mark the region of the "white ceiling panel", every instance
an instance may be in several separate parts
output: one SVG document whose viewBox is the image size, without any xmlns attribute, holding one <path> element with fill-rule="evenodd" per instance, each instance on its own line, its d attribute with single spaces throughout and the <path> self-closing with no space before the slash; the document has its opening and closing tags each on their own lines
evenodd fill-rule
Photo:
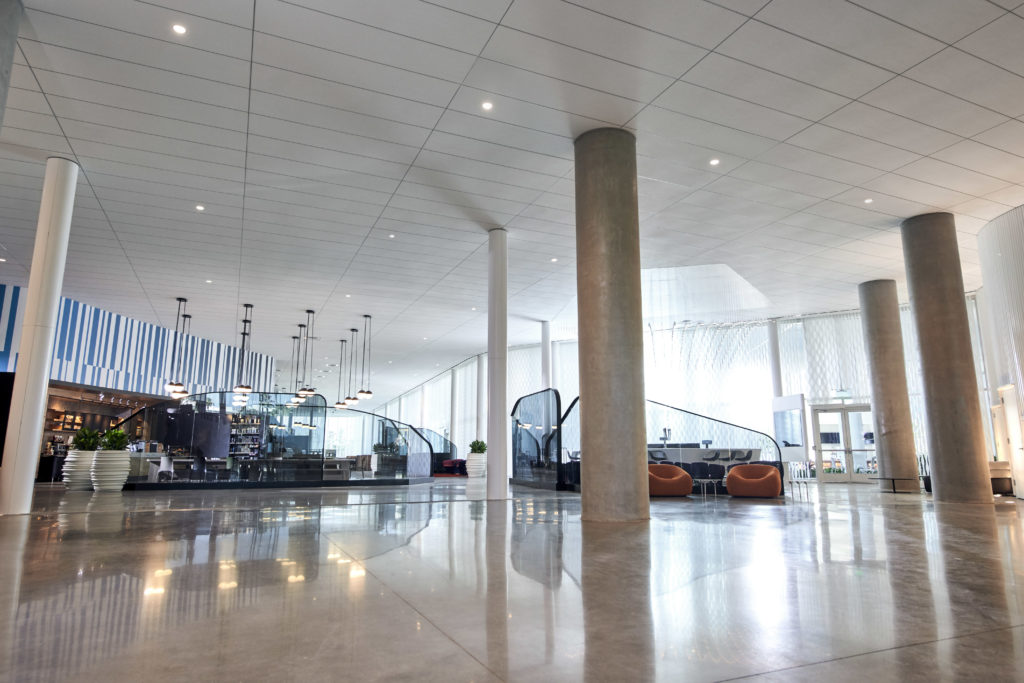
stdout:
<svg viewBox="0 0 1024 683">
<path fill-rule="evenodd" d="M 1000 113 L 1013 117 L 1024 115 L 1024 101 L 1017 95 L 1024 87 L 1024 78 L 954 47 L 949 47 L 906 72 L 906 76 L 946 92 L 956 93 L 961 97 Z"/>
<path fill-rule="evenodd" d="M 481 56 L 486 59 L 570 83 L 640 102 L 649 101 L 673 82 L 673 77 L 655 73 L 589 52 L 519 31 L 498 27 Z M 683 71 L 698 60 L 700 55 L 694 55 L 691 64 L 681 65 Z"/>
<path fill-rule="evenodd" d="M 743 25 L 717 48 L 716 52 L 837 94 L 857 98 L 892 77 L 891 73 L 860 60 L 840 53 L 812 41 L 756 21 L 750 21 Z"/>
<path fill-rule="evenodd" d="M 856 4 L 944 42 L 953 43 L 963 37 L 976 31 L 1004 13 L 996 5 L 985 0 L 902 0 L 895 2 L 888 0 L 857 0 Z"/>
<path fill-rule="evenodd" d="M 900 72 L 922 61 L 944 47 L 943 43 L 845 0 L 774 0 L 757 14 L 757 20 L 804 37 L 842 53 L 895 72 Z"/>
</svg>

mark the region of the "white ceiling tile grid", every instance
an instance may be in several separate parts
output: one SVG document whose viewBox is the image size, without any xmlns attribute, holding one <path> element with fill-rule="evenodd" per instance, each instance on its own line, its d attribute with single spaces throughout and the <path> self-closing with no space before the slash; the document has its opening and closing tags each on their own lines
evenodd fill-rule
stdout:
<svg viewBox="0 0 1024 683">
<path fill-rule="evenodd" d="M 968 288 L 979 284 L 972 239 L 984 221 L 1024 201 L 1024 59 L 1018 45 L 1024 18 L 985 0 L 637 0 L 389 0 L 255 0 L 218 1 L 27 0 L 0 145 L 0 280 L 18 285 L 27 282 L 43 163 L 48 154 L 72 155 L 83 166 L 63 294 L 152 322 L 169 324 L 176 296 L 189 296 L 195 332 L 227 342 L 237 337 L 240 303 L 256 303 L 255 348 L 287 362 L 291 337 L 306 308 L 319 309 L 318 328 L 325 345 L 374 314 L 375 394 L 385 401 L 439 365 L 447 366 L 486 347 L 487 229 L 509 229 L 510 344 L 534 343 L 545 318 L 571 331 L 575 324 L 573 138 L 594 127 L 623 125 L 637 134 L 642 253 L 645 268 L 726 265 L 767 295 L 772 304 L 757 315 L 788 315 L 852 305 L 861 279 L 903 276 L 897 228 L 902 217 L 942 209 L 957 214 Z M 748 313 L 722 310 L 709 318 L 734 319 Z"/>
</svg>

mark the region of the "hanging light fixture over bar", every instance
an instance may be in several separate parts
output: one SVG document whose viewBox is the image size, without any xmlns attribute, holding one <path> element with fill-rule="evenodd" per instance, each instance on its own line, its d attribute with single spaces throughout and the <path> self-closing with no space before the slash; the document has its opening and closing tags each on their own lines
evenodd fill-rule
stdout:
<svg viewBox="0 0 1024 683">
<path fill-rule="evenodd" d="M 347 402 L 341 398 L 341 390 L 342 380 L 344 373 L 344 366 L 345 346 L 347 342 L 344 338 L 340 340 L 340 349 L 338 369 L 338 386 L 337 393 L 338 399 L 334 406 L 337 409 L 347 409 Z"/>
<path fill-rule="evenodd" d="M 346 403 L 350 408 L 358 404 L 359 399 L 356 395 L 355 382 L 356 378 L 354 375 L 354 367 L 356 363 L 355 356 L 355 350 L 357 342 L 358 328 L 351 328 L 350 358 L 349 371 L 349 395 L 346 399 Z"/>
<path fill-rule="evenodd" d="M 298 369 L 298 344 L 300 337 L 298 336 L 292 336 L 291 368 L 292 378 L 288 388 L 289 390 L 293 390 L 297 387 Z M 293 395 L 289 400 L 288 405 L 293 406 L 299 404 L 299 399 L 297 395 Z"/>
<path fill-rule="evenodd" d="M 369 399 L 373 397 L 373 393 L 369 388 L 370 370 L 369 366 L 370 356 L 370 333 L 371 315 L 364 314 L 363 348 L 362 371 L 362 380 L 359 386 L 364 387 L 357 392 L 356 396 L 360 399 Z"/>
<path fill-rule="evenodd" d="M 184 374 L 184 351 L 185 339 L 190 332 L 190 323 L 192 316 L 184 312 L 181 317 L 182 319 L 182 336 L 181 341 L 178 345 L 178 374 Z M 182 399 L 189 396 L 189 392 L 185 389 L 183 382 L 177 381 L 175 383 L 176 388 L 170 394 L 173 399 Z"/>
<path fill-rule="evenodd" d="M 171 357 L 169 367 L 169 372 L 171 378 L 164 387 L 167 392 L 172 394 L 176 392 L 184 391 L 184 384 L 175 378 L 178 374 L 177 364 L 178 362 L 178 348 L 181 343 L 179 328 L 183 323 L 181 318 L 187 299 L 180 297 L 176 298 L 177 303 L 176 323 L 172 346 Z"/>
<path fill-rule="evenodd" d="M 236 394 L 249 395 L 252 391 L 252 386 L 245 382 L 245 375 L 247 351 L 250 343 L 251 329 L 251 317 L 254 306 L 251 304 L 244 304 L 245 313 L 242 322 L 243 325 L 241 334 L 242 342 L 239 357 L 237 385 L 233 389 Z"/>
<path fill-rule="evenodd" d="M 305 377 L 304 350 L 306 326 L 303 322 L 298 325 L 298 346 L 296 360 L 297 372 L 294 398 L 297 403 L 302 403 L 307 399 L 303 392 Z"/>
<path fill-rule="evenodd" d="M 310 386 L 311 381 L 307 383 L 306 373 L 307 363 L 311 360 L 310 355 L 310 340 L 313 335 L 314 315 L 314 311 L 307 309 L 307 324 L 304 326 L 305 330 L 305 336 L 303 354 L 303 384 L 297 392 L 300 397 L 305 398 L 312 396 L 316 393 L 315 387 Z M 312 375 L 312 364 L 309 365 L 310 375 Z"/>
</svg>

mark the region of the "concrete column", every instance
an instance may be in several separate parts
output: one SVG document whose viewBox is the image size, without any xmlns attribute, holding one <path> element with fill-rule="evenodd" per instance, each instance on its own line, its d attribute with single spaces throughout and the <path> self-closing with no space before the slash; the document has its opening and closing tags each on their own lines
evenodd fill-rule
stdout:
<svg viewBox="0 0 1024 683">
<path fill-rule="evenodd" d="M 767 324 L 767 331 L 769 347 L 769 360 L 772 379 L 773 391 L 773 397 L 779 397 L 783 395 L 781 367 L 781 359 L 779 347 L 778 327 L 776 320 L 769 320 Z"/>
<path fill-rule="evenodd" d="M 29 512 L 39 455 L 46 405 L 51 355 L 57 321 L 78 172 L 77 163 L 54 157 L 47 160 L 28 289 L 25 314 L 20 343 L 2 466 L 0 470 L 0 514 L 23 514 Z"/>
<path fill-rule="evenodd" d="M 541 321 L 541 390 L 552 388 L 552 347 L 549 321 Z"/>
<path fill-rule="evenodd" d="M 920 492 L 920 487 L 907 384 L 897 289 L 895 280 L 876 280 L 860 284 L 858 289 L 860 301 L 862 326 L 870 373 L 874 437 L 879 470 L 880 488 L 883 492 Z"/>
<path fill-rule="evenodd" d="M 623 129 L 607 128 L 586 132 L 575 140 L 576 240 L 580 387 L 582 520 L 587 521 L 628 521 L 649 519 L 644 382 L 644 366 L 635 136 Z"/>
<path fill-rule="evenodd" d="M 487 423 L 486 418 L 487 412 L 486 395 L 486 376 L 484 360 L 484 354 L 480 354 L 476 358 L 476 435 L 473 439 L 480 440 L 486 440 L 487 437 L 486 428 Z"/>
<path fill-rule="evenodd" d="M 10 81 L 14 55 L 23 11 L 23 6 L 21 0 L 0 0 L 0 126 L 2 123 Z"/>
<path fill-rule="evenodd" d="M 993 501 L 987 463 L 960 261 L 953 214 L 948 213 L 932 213 L 905 219 L 900 226 L 911 301 L 920 348 L 925 405 L 928 422 L 928 450 L 935 501 L 989 503 Z"/>
<path fill-rule="evenodd" d="M 487 397 L 487 499 L 508 498 L 508 467 L 507 463 L 509 416 L 507 406 L 507 270 L 507 232 L 503 229 L 494 229 L 489 232 L 488 320 Z"/>
</svg>

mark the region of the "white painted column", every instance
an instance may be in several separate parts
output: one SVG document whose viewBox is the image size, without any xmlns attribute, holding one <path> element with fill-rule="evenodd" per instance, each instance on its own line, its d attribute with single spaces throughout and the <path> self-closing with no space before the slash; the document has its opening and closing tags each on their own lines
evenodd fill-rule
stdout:
<svg viewBox="0 0 1024 683">
<path fill-rule="evenodd" d="M 774 397 L 779 397 L 783 395 L 781 367 L 781 359 L 779 347 L 778 327 L 775 320 L 769 320 L 767 323 L 767 331 L 769 348 L 768 351 Z"/>
<path fill-rule="evenodd" d="M 541 321 L 541 355 L 542 385 L 541 389 L 549 389 L 553 387 L 552 380 L 552 347 L 549 321 Z"/>
<path fill-rule="evenodd" d="M 461 435 L 457 434 L 457 403 L 456 380 L 456 371 L 454 367 L 450 372 L 451 379 L 450 384 L 450 400 L 449 423 L 449 429 L 448 438 L 455 447 L 460 448 L 457 440 Z M 463 457 L 468 453 L 468 441 L 464 447 L 466 449 L 464 452 L 460 451 Z"/>
<path fill-rule="evenodd" d="M 507 407 L 507 285 L 507 232 L 503 229 L 493 229 L 489 233 L 488 322 L 487 396 L 487 499 L 503 499 L 508 497 L 508 468 L 507 461 L 509 417 Z"/>
<path fill-rule="evenodd" d="M 486 375 L 484 365 L 485 354 L 481 354 L 476 357 L 476 434 L 475 439 L 484 441 L 487 437 L 487 423 L 486 419 L 487 411 Z"/>
<path fill-rule="evenodd" d="M 0 470 L 0 514 L 24 514 L 29 512 L 39 455 L 47 397 L 50 363 L 61 293 L 79 167 L 74 162 L 53 156 L 47 160 L 28 289 L 25 315 L 20 343 L 2 466 Z"/>
</svg>

